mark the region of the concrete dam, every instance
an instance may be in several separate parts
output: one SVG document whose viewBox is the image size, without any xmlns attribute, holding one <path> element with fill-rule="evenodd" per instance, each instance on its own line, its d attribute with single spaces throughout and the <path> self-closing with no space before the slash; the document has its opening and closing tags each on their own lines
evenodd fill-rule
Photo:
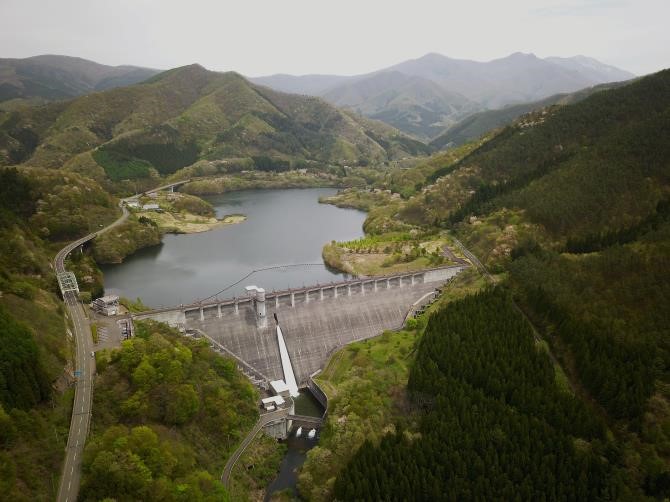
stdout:
<svg viewBox="0 0 670 502">
<path fill-rule="evenodd" d="M 216 300 L 154 310 L 134 315 L 133 319 L 152 319 L 170 324 L 188 333 L 197 333 L 208 338 L 216 349 L 235 358 L 240 368 L 255 384 L 267 389 L 270 381 L 284 379 L 280 349 L 276 333 L 275 315 L 279 322 L 296 381 L 302 387 L 307 385 L 310 376 L 325 365 L 331 353 L 346 344 L 379 335 L 383 330 L 400 328 L 409 314 L 431 300 L 439 286 L 447 282 L 465 268 L 464 264 L 380 277 L 360 278 L 341 282 L 280 291 L 267 292 L 252 285 L 247 290 L 251 293 L 246 296 L 224 300 Z"/>
</svg>

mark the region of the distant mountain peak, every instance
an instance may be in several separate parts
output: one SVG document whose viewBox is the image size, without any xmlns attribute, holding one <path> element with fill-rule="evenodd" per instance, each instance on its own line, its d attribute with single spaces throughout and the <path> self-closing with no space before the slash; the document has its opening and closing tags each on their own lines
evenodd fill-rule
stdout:
<svg viewBox="0 0 670 502">
<path fill-rule="evenodd" d="M 504 57 L 485 62 L 451 58 L 442 54 L 432 52 L 368 74 L 351 76 L 275 76 L 258 78 L 253 81 L 279 90 L 319 96 L 338 106 L 347 106 L 368 116 L 382 120 L 404 131 L 425 139 L 441 126 L 445 128 L 461 118 L 465 109 L 470 113 L 484 109 L 495 109 L 510 105 L 537 101 L 559 93 L 569 93 L 600 84 L 631 79 L 633 75 L 582 55 L 571 58 L 541 58 L 531 52 L 518 51 Z M 464 107 L 463 99 L 475 106 Z M 412 80 L 401 75 L 423 80 Z"/>
<path fill-rule="evenodd" d="M 518 51 L 511 54 L 505 58 L 501 58 L 504 59 L 540 59 L 533 53 L 526 53 Z"/>
<path fill-rule="evenodd" d="M 45 54 L 22 59 L 0 59 L 0 102 L 13 99 L 32 99 L 53 100 L 66 99 L 101 90 L 130 85 L 144 81 L 158 73 L 158 70 L 133 66 L 108 66 L 78 57 L 49 54 Z"/>
</svg>

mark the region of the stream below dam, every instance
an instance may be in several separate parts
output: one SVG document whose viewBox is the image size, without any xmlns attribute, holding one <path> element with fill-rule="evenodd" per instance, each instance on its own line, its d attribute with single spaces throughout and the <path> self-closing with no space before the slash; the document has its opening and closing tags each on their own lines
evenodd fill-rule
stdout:
<svg viewBox="0 0 670 502">
<path fill-rule="evenodd" d="M 295 426 L 285 441 L 288 447 L 287 451 L 280 465 L 278 476 L 267 486 L 264 502 L 269 502 L 273 493 L 281 491 L 290 491 L 293 497 L 297 497 L 297 472 L 306 460 L 307 452 L 318 443 L 318 433 L 314 439 L 308 438 L 309 429 L 303 427 L 301 436 L 296 435 L 297 430 Z M 295 408 L 295 415 L 322 417 L 325 410 L 308 389 L 301 389 L 299 397 L 294 398 Z"/>
</svg>

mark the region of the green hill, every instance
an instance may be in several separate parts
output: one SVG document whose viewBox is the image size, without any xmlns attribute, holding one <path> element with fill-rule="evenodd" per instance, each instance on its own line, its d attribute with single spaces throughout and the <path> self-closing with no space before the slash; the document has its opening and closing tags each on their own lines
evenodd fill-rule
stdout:
<svg viewBox="0 0 670 502">
<path fill-rule="evenodd" d="M 435 172 L 427 182 L 436 183 L 415 201 L 424 210 L 414 219 L 418 223 L 441 222 L 453 224 L 472 216 L 476 217 L 505 209 L 523 211 L 526 221 L 541 226 L 543 236 L 559 244 L 571 239 L 583 238 L 597 233 L 621 230 L 641 222 L 654 211 L 658 202 L 666 196 L 668 189 L 668 162 L 670 158 L 670 146 L 666 140 L 670 119 L 670 71 L 664 71 L 626 86 L 597 93 L 577 104 L 528 115 L 487 142 L 458 162 Z"/>
<path fill-rule="evenodd" d="M 500 109 L 489 110 L 473 114 L 454 124 L 441 134 L 430 142 L 430 145 L 437 149 L 458 146 L 477 139 L 495 129 L 508 125 L 523 115 L 554 105 L 564 105 L 577 103 L 596 92 L 625 85 L 621 82 L 615 82 L 587 88 L 573 93 L 554 95 L 539 101 L 510 105 Z"/>
<path fill-rule="evenodd" d="M 70 361 L 73 349 L 66 334 L 69 329 L 50 261 L 62 242 L 88 233 L 91 229 L 112 221 L 117 217 L 116 202 L 93 181 L 69 172 L 36 168 L 0 169 L 0 337 L 2 341 L 0 352 L 0 497 L 7 500 L 51 500 L 56 498 L 57 483 L 54 476 L 60 472 L 69 427 L 73 393 Z M 75 253 L 70 268 L 76 271 L 82 290 L 91 293 L 102 290 L 100 276 L 87 254 Z"/>
<path fill-rule="evenodd" d="M 117 202 L 96 181 L 68 171 L 33 167 L 0 168 L 0 391 L 0 500 L 55 500 L 70 424 L 74 386 L 72 325 L 65 312 L 50 262 L 61 245 L 113 221 L 119 216 Z M 227 455 L 256 418 L 254 390 L 232 361 L 213 353 L 206 342 L 185 340 L 165 325 L 138 324 L 138 336 L 115 353 L 98 353 L 94 421 L 83 459 L 82 500 L 97 500 L 112 496 L 118 499 L 166 500 L 228 500 L 228 494 L 217 480 Z M 83 298 L 102 295 L 101 275 L 88 248 L 72 253 L 67 260 L 67 269 L 75 272 Z M 131 220 L 116 231 L 125 235 L 116 244 L 130 246 L 147 231 L 158 233 L 152 226 Z M 110 246 L 108 233 L 104 235 L 106 248 Z"/>
<path fill-rule="evenodd" d="M 254 404 L 258 397 L 256 391 L 231 359 L 223 358 L 210 349 L 208 342 L 185 338 L 165 324 L 151 323 L 138 323 L 136 336 L 117 350 L 98 353 L 93 426 L 94 431 L 87 442 L 83 460 L 83 474 L 80 500 L 93 501 L 111 498 L 118 500 L 230 500 L 219 478 L 227 457 L 257 418 L 258 413 Z"/>
<path fill-rule="evenodd" d="M 144 178 L 155 172 L 169 174 L 200 159 L 226 159 L 261 155 L 281 159 L 308 159 L 325 163 L 377 162 L 430 151 L 426 145 L 409 139 L 390 127 L 343 112 L 317 98 L 285 94 L 251 84 L 238 74 L 210 72 L 196 64 L 161 73 L 142 84 L 91 94 L 66 102 L 61 102 L 0 115 L 0 161 L 6 164 L 19 163 L 56 168 L 64 166 L 98 178 L 104 172 L 109 179 Z"/>
<path fill-rule="evenodd" d="M 456 308 L 431 316 L 411 374 L 408 391 L 417 391 L 419 400 L 449 388 L 444 397 L 420 412 L 419 430 L 363 446 L 335 483 L 335 493 L 341 498 L 364 497 L 366 492 L 422 493 L 443 482 L 441 493 L 453 493 L 454 499 L 474 493 L 491 498 L 490 483 L 478 483 L 478 465 L 486 465 L 487 479 L 496 478 L 501 493 L 536 492 L 531 498 L 563 491 L 568 498 L 663 499 L 670 495 L 670 344 L 670 178 L 670 69 L 620 87 L 600 91 L 576 103 L 530 114 L 480 142 L 452 150 L 404 172 L 390 172 L 381 188 L 392 188 L 404 196 L 387 212 L 383 201 L 373 205 L 365 229 L 383 234 L 391 219 L 416 226 L 416 231 L 449 231 L 482 260 L 512 301 L 477 327 L 480 317 L 487 318 L 493 299 L 471 300 L 465 321 L 455 322 Z M 537 383 L 543 370 L 524 371 L 520 367 L 533 361 L 533 351 L 522 348 L 536 336 L 538 345 L 549 349 L 565 388 L 587 406 L 589 419 L 603 419 L 605 437 L 597 438 L 569 427 L 588 424 L 587 419 L 569 420 L 573 425 L 561 430 L 554 421 L 575 411 L 567 402 L 554 409 L 537 401 L 542 393 L 526 392 L 521 384 L 506 387 L 516 376 L 503 375 L 513 364 Z M 499 457 L 508 448 L 516 449 L 513 462 L 524 462 L 541 452 L 552 435 L 558 441 L 532 463 L 535 469 L 548 460 L 558 463 L 543 474 L 541 468 L 524 480 Z M 546 428 L 541 439 L 532 440 L 533 453 L 523 453 L 529 433 L 504 431 L 529 411 Z M 516 362 L 494 369 L 505 357 L 506 332 L 523 320 L 533 325 L 513 346 Z M 577 484 L 575 476 L 545 478 L 548 473 L 562 472 L 575 462 L 595 471 Z M 476 448 L 476 441 L 490 432 L 499 445 L 495 458 L 485 452 L 489 441 Z M 383 463 L 370 463 L 372 458 L 389 459 Z M 451 428 L 442 425 L 459 416 Z M 489 420 L 490 427 L 473 430 Z M 468 416 L 474 406 L 482 412 Z M 476 355 L 467 363 L 469 350 Z M 502 404 L 499 414 L 490 412 Z"/>
<path fill-rule="evenodd" d="M 11 100 L 29 100 L 37 98 L 45 100 L 67 99 L 97 91 L 125 86 L 140 82 L 156 74 L 159 70 L 130 66 L 107 66 L 80 58 L 56 55 L 42 55 L 21 59 L 0 59 L 0 102 Z"/>
<path fill-rule="evenodd" d="M 666 384 L 670 377 L 670 311 L 664 307 L 670 303 L 670 220 L 668 208 L 670 185 L 670 71 L 666 70 L 621 88 L 598 93 L 577 104 L 560 108 L 540 123 L 538 119 L 509 129 L 462 163 L 478 172 L 465 183 L 475 191 L 447 216 L 466 244 L 494 268 L 509 272 L 509 281 L 522 307 L 544 333 L 585 400 L 592 402 L 607 418 L 624 453 L 622 461 L 634 482 L 649 496 L 666 497 L 670 494 L 670 451 L 666 446 L 670 438 L 670 394 Z"/>
</svg>

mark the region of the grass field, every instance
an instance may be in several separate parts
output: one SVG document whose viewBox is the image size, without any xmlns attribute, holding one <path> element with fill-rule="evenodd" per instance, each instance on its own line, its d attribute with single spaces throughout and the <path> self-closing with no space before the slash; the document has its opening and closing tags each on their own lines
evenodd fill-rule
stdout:
<svg viewBox="0 0 670 502">
<path fill-rule="evenodd" d="M 332 242 L 324 246 L 322 253 L 325 262 L 330 266 L 355 275 L 376 276 L 419 270 L 451 263 L 444 252 L 444 248 L 448 243 L 448 238 L 436 235 L 423 236 L 395 232 L 381 235 L 369 235 L 360 239 L 346 242 Z"/>
</svg>

